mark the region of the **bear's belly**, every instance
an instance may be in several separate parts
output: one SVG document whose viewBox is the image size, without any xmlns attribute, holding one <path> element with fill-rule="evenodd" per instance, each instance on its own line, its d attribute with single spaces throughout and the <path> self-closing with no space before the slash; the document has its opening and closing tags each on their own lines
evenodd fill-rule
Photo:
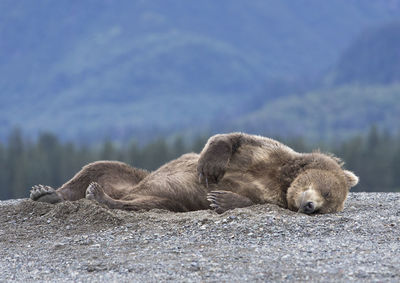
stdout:
<svg viewBox="0 0 400 283">
<path fill-rule="evenodd" d="M 132 193 L 138 195 L 156 196 L 178 202 L 183 205 L 189 210 L 197 210 L 209 208 L 209 203 L 206 198 L 207 189 L 204 185 L 200 184 L 197 172 L 197 163 L 199 156 L 196 154 L 185 154 L 179 158 L 166 164 L 158 169 L 142 180 Z"/>
</svg>

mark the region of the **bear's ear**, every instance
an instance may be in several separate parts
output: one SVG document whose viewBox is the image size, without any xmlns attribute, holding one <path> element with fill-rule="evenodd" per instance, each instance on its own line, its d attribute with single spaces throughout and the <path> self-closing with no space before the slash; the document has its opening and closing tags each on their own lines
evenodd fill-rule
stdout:
<svg viewBox="0 0 400 283">
<path fill-rule="evenodd" d="M 350 187 L 353 187 L 358 184 L 359 180 L 359 178 L 352 172 L 348 170 L 344 170 L 345 175 L 347 180 L 347 184 L 348 183 Z"/>
</svg>

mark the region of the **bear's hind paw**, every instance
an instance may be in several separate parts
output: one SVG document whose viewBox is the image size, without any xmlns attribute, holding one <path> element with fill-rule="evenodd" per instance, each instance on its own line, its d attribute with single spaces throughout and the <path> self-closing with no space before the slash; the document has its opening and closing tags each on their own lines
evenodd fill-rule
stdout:
<svg viewBox="0 0 400 283">
<path fill-rule="evenodd" d="M 49 186 L 40 185 L 37 185 L 33 186 L 30 192 L 30 198 L 34 201 L 45 202 L 54 204 L 55 203 L 61 202 L 62 200 L 61 198 L 53 188 Z"/>
<path fill-rule="evenodd" d="M 85 197 L 90 200 L 95 200 L 99 202 L 100 202 L 103 200 L 104 196 L 105 195 L 103 190 L 100 185 L 96 182 L 91 182 L 93 183 L 90 183 L 86 190 L 86 195 Z"/>
</svg>

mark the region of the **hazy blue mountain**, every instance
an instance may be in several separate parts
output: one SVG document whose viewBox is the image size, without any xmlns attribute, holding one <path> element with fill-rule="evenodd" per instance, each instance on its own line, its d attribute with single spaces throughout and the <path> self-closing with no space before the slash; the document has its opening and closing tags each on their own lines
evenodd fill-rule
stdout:
<svg viewBox="0 0 400 283">
<path fill-rule="evenodd" d="M 400 22 L 397 22 L 369 29 L 362 33 L 345 51 L 338 61 L 333 76 L 333 80 L 335 84 L 361 83 L 362 84 L 388 84 L 400 82 Z"/>
<path fill-rule="evenodd" d="M 19 125 L 30 135 L 46 130 L 52 131 L 64 138 L 91 141 L 109 137 L 121 139 L 134 135 L 144 140 L 159 134 L 169 134 L 181 131 L 193 132 L 221 127 L 229 122 L 256 116 L 263 111 L 262 105 L 279 99 L 281 95 L 289 95 L 288 87 L 284 86 L 273 93 L 276 80 L 294 82 L 304 77 L 315 79 L 333 67 L 343 51 L 361 31 L 368 27 L 380 25 L 397 19 L 400 11 L 400 1 L 335 0 L 281 1 L 264 0 L 188 1 L 155 0 L 151 1 L 65 0 L 52 1 L 48 0 L 26 1 L 1 0 L 0 8 L 0 138 L 4 138 L 12 126 Z"/>
<path fill-rule="evenodd" d="M 367 132 L 371 125 L 376 125 L 388 132 L 395 133 L 400 133 L 400 104 L 399 100 L 400 92 L 400 83 L 387 86 L 371 86 L 351 85 L 315 90 L 300 96 L 295 95 L 265 104 L 261 109 L 241 117 L 232 123 L 230 129 L 246 130 L 251 132 L 282 136 L 297 136 L 312 140 L 322 140 L 332 142 L 341 140 L 345 137 L 353 136 L 362 132 Z"/>
<path fill-rule="evenodd" d="M 373 125 L 378 126 L 388 133 L 400 134 L 400 21 L 387 24 L 367 29 L 359 34 L 344 51 L 335 65 L 318 86 L 311 90 L 299 93 L 294 89 L 291 95 L 272 101 L 268 101 L 260 108 L 248 114 L 240 116 L 236 121 L 224 126 L 229 129 L 236 129 L 282 136 L 304 136 L 312 140 L 336 141 L 366 131 Z"/>
</svg>

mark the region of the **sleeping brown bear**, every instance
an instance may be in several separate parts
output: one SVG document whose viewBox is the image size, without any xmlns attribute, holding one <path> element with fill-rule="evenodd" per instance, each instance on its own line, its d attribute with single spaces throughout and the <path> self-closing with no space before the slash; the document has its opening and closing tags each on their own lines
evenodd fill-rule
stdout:
<svg viewBox="0 0 400 283">
<path fill-rule="evenodd" d="M 112 161 L 99 161 L 87 165 L 70 180 L 56 190 L 48 186 L 38 185 L 31 190 L 30 198 L 35 201 L 54 203 L 68 200 L 72 201 L 84 198 L 95 200 L 113 209 L 136 210 L 149 210 L 155 208 L 181 212 L 214 208 L 219 214 L 230 209 L 259 204 L 269 203 L 308 214 L 315 213 L 334 213 L 342 210 L 350 188 L 358 184 L 358 177 L 351 172 L 343 169 L 341 161 L 333 156 L 318 152 L 308 153 L 298 153 L 283 144 L 268 138 L 240 133 L 214 135 L 210 138 L 200 154 L 188 153 L 168 163 L 151 173 L 144 170 L 131 167 L 124 163 Z"/>
</svg>

